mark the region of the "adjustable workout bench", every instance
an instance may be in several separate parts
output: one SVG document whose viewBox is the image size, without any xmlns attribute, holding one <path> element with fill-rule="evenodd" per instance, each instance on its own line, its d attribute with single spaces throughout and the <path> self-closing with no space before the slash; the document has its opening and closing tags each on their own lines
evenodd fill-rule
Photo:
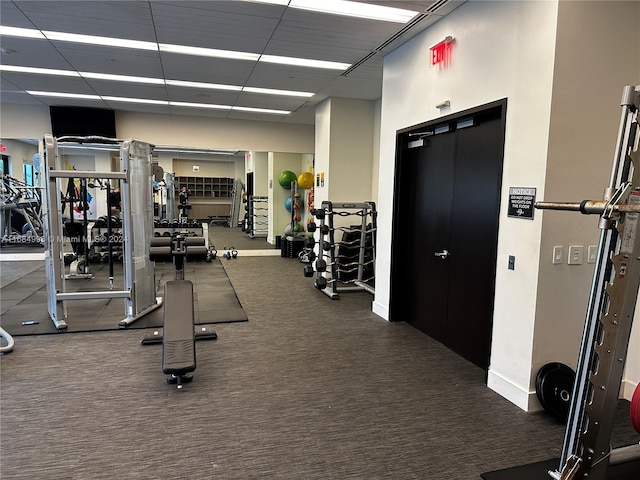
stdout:
<svg viewBox="0 0 640 480">
<path fill-rule="evenodd" d="M 194 316 L 193 285 L 191 281 L 184 279 L 184 259 L 195 260 L 205 260 L 207 253 L 204 238 L 200 237 L 183 237 L 179 235 L 173 238 L 169 237 L 154 237 L 151 242 L 150 253 L 150 261 L 173 260 L 174 268 L 174 280 L 166 282 L 164 290 L 164 300 L 163 333 L 156 332 L 143 338 L 142 344 L 163 343 L 162 364 L 163 373 L 171 375 L 166 381 L 171 384 L 177 384 L 177 388 L 182 388 L 182 384 L 192 381 L 191 373 L 196 369 L 195 339 L 217 339 L 216 333 L 203 326 L 194 333 Z"/>
</svg>

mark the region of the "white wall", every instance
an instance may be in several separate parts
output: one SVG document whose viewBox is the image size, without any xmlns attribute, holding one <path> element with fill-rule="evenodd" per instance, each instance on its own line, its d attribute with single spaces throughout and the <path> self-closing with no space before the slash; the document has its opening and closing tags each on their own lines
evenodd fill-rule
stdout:
<svg viewBox="0 0 640 480">
<path fill-rule="evenodd" d="M 0 137 L 4 138 L 25 139 L 34 139 L 39 140 L 46 134 L 52 131 L 49 113 L 49 108 L 46 106 L 28 106 L 2 103 L 0 106 Z"/>
<path fill-rule="evenodd" d="M 620 119 L 620 100 L 624 84 L 640 84 L 640 60 L 633 60 L 640 44 L 640 2 L 577 2 L 559 3 L 552 103 L 544 199 L 551 201 L 580 201 L 584 199 L 601 199 L 610 177 Z M 594 264 L 567 265 L 566 258 L 562 265 L 551 265 L 553 247 L 559 245 L 568 250 L 569 245 L 583 245 L 586 252 L 589 245 L 597 245 L 599 236 L 598 217 L 565 212 L 540 211 L 543 220 L 534 341 L 532 373 L 548 362 L 557 361 L 576 367 L 581 337 L 593 274 Z M 627 364 L 640 368 L 640 354 L 629 354 Z M 640 377 L 637 372 L 634 381 L 627 375 L 626 391 L 634 387 Z M 536 405 L 533 374 L 530 385 L 532 406 Z M 636 311 L 636 322 L 640 321 L 640 311 Z"/>
<path fill-rule="evenodd" d="M 269 178 L 268 163 L 268 152 L 254 152 L 254 195 L 259 196 L 268 196 L 268 182 Z"/>
<path fill-rule="evenodd" d="M 214 148 L 240 150 L 269 151 L 304 153 L 313 152 L 314 142 L 314 126 L 266 122 L 247 121 L 173 115 L 172 116 L 118 111 L 116 115 L 116 129 L 119 138 L 135 138 L 158 145 L 178 145 L 203 148 Z"/>
<path fill-rule="evenodd" d="M 381 118 L 378 204 L 377 273 L 374 312 L 388 319 L 390 284 L 390 263 L 396 130 L 500 99 L 508 98 L 502 196 L 498 245 L 493 344 L 489 380 L 490 386 L 523 408 L 527 409 L 535 313 L 541 222 L 539 215 L 532 221 L 505 218 L 508 186 L 529 186 L 544 190 L 549 117 L 550 113 L 557 3 L 553 2 L 468 2 L 385 58 Z M 429 65 L 429 48 L 449 35 L 456 37 L 450 65 L 445 69 Z M 517 267 L 514 272 L 506 268 L 508 255 L 517 256 Z M 452 106 L 441 112 L 434 106 L 447 98 Z"/>
<path fill-rule="evenodd" d="M 580 200 L 594 194 L 599 199 L 608 177 L 590 156 L 608 152 L 603 160 L 609 169 L 617 121 L 609 117 L 609 108 L 619 117 L 619 100 L 623 84 L 638 84 L 639 2 L 561 2 L 559 7 L 557 2 L 467 2 L 442 20 L 385 58 L 380 145 L 378 248 L 375 312 L 387 319 L 389 310 L 391 231 L 396 130 L 502 98 L 508 99 L 502 196 L 499 232 L 492 351 L 487 385 L 525 410 L 539 408 L 531 385 L 541 363 L 553 360 L 575 365 L 591 272 L 586 265 L 575 268 L 550 266 L 552 245 L 593 244 L 597 220 L 574 216 L 570 221 L 555 212 L 536 212 L 533 222 L 505 217 L 509 186 L 537 187 L 538 200 Z M 449 67 L 439 68 L 429 66 L 429 48 L 449 35 L 456 37 Z M 632 335 L 626 378 L 629 389 L 640 376 L 638 327 Z M 438 113 L 435 104 L 448 98 L 452 106 Z M 508 255 L 516 256 L 516 271 L 506 269 Z"/>
<path fill-rule="evenodd" d="M 157 145 L 168 145 L 239 150 L 273 151 L 303 153 L 310 153 L 314 151 L 314 127 L 310 125 L 301 125 L 281 123 L 223 119 L 177 115 L 166 115 L 116 111 L 116 130 L 118 138 L 134 138 Z M 0 138 L 40 139 L 52 131 L 48 107 L 27 106 L 3 103 L 0 107 Z"/>
<path fill-rule="evenodd" d="M 38 153 L 38 144 L 35 145 L 10 139 L 0 138 L 0 142 L 7 148 L 3 155 L 9 156 L 9 172 L 4 172 L 19 180 L 24 181 L 23 174 L 23 169 L 22 165 L 27 164 L 33 164 L 33 158 L 36 153 Z"/>
</svg>

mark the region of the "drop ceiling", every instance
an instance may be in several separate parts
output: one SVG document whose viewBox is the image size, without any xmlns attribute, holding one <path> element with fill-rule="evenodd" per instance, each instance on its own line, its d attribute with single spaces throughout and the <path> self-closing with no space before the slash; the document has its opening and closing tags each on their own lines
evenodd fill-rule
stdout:
<svg viewBox="0 0 640 480">
<path fill-rule="evenodd" d="M 0 75 L 0 101 L 11 104 L 84 106 L 119 110 L 306 124 L 314 124 L 315 105 L 330 97 L 340 97 L 373 100 L 381 97 L 383 56 L 458 7 L 464 1 L 442 0 L 386 1 L 367 2 L 417 11 L 418 15 L 407 24 L 341 16 L 295 9 L 288 6 L 241 1 L 95 1 L 15 1 L 1 0 L 0 5 L 0 25 L 5 26 L 210 48 L 347 63 L 352 66 L 345 71 L 283 65 L 252 61 L 202 57 L 157 51 L 130 50 L 122 48 L 7 36 L 0 37 L 0 64 L 110 74 L 309 92 L 314 94 L 309 98 L 165 85 L 150 85 L 125 82 L 2 71 Z M 26 91 L 64 92 L 113 97 L 156 99 L 167 101 L 251 107 L 292 111 L 287 115 L 275 115 L 235 110 L 221 110 L 127 103 L 122 101 L 56 98 L 30 95 Z"/>
</svg>

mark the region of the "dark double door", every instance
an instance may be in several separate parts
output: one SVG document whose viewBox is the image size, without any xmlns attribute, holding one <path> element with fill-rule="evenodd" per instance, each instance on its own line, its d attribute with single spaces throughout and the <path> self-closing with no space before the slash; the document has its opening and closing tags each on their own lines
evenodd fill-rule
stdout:
<svg viewBox="0 0 640 480">
<path fill-rule="evenodd" d="M 504 139 L 504 104 L 431 126 L 422 126 L 399 135 L 398 178 L 393 243 L 392 290 L 392 320 L 404 320 L 482 368 L 488 368 L 490 352 L 495 278 L 497 240 Z"/>
</svg>

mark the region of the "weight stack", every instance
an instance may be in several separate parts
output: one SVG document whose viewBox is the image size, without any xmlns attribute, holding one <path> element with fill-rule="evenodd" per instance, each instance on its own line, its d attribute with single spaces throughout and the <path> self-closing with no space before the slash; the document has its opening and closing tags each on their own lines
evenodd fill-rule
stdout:
<svg viewBox="0 0 640 480">
<path fill-rule="evenodd" d="M 281 257 L 288 258 L 298 258 L 298 254 L 302 251 L 304 247 L 305 241 L 303 237 L 297 237 L 287 236 L 281 238 Z"/>
</svg>

